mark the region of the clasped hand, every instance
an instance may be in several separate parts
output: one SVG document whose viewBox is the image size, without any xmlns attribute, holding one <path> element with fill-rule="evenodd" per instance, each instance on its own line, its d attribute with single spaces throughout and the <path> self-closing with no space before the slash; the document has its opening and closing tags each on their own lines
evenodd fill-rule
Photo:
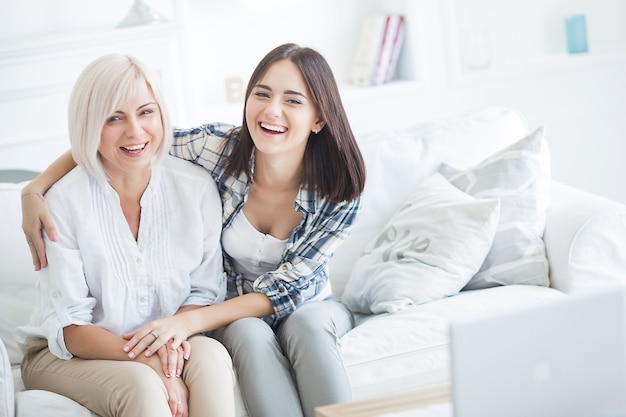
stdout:
<svg viewBox="0 0 626 417">
<path fill-rule="evenodd" d="M 153 321 L 134 331 L 123 336 L 128 341 L 123 348 L 128 354 L 129 358 L 135 358 L 143 352 L 146 357 L 151 357 L 156 351 L 159 356 L 163 365 L 163 370 L 166 376 L 180 376 L 184 365 L 184 361 L 189 359 L 191 352 L 191 346 L 187 339 L 189 336 L 189 332 L 181 326 L 177 326 L 176 315 L 162 319 Z M 165 346 L 167 349 L 160 349 Z"/>
</svg>

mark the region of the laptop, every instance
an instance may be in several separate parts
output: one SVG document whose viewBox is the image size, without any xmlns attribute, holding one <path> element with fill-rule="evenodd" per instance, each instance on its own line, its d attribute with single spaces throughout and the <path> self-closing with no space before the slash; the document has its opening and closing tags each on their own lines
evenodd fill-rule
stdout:
<svg viewBox="0 0 626 417">
<path fill-rule="evenodd" d="M 584 294 L 571 295 L 505 313 L 452 322 L 450 327 L 453 412 L 455 417 L 626 417 L 626 368 L 625 293 L 622 287 L 613 287 L 609 290 L 599 290 Z"/>
</svg>

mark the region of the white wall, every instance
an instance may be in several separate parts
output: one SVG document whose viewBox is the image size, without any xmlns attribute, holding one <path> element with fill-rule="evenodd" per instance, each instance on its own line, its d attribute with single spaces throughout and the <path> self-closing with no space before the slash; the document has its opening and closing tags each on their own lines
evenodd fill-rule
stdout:
<svg viewBox="0 0 626 417">
<path fill-rule="evenodd" d="M 626 150 L 621 125 L 626 116 L 626 3 L 622 0 L 529 0 L 523 1 L 467 0 L 231 0 L 222 2 L 201 0 L 145 0 L 153 7 L 178 25 L 178 46 L 181 74 L 177 121 L 181 125 L 216 121 L 241 122 L 242 103 L 227 103 L 225 80 L 234 77 L 246 81 L 257 62 L 270 49 L 283 42 L 295 42 L 318 49 L 329 61 L 339 82 L 345 83 L 362 20 L 365 15 L 385 9 L 398 9 L 409 13 L 410 34 L 401 64 L 403 84 L 359 91 L 342 85 L 345 104 L 356 131 L 401 126 L 468 111 L 490 105 L 502 105 L 518 108 L 526 115 L 531 127 L 545 125 L 553 155 L 553 176 L 557 179 L 626 203 L 626 189 L 617 182 L 626 176 L 626 166 L 621 160 Z M 128 10 L 130 0 L 31 0 L 20 2 L 0 1 L 0 59 L 3 46 L 41 35 L 111 29 Z M 491 66 L 485 71 L 465 71 L 459 58 L 463 29 L 482 25 L 488 31 L 493 56 Z M 568 56 L 564 52 L 563 15 L 579 10 L 587 15 L 591 53 L 586 56 Z M 0 115 L 0 124 L 16 123 Z M 24 118 L 31 123 L 38 118 L 31 114 Z"/>
<path fill-rule="evenodd" d="M 422 1 L 415 7 L 411 1 L 390 1 L 387 7 L 421 8 L 432 14 L 412 16 L 416 26 L 433 26 L 413 38 L 414 48 L 431 48 L 420 52 L 412 76 L 419 78 L 418 83 L 400 87 L 388 94 L 377 94 L 373 92 L 345 93 L 344 100 L 356 131 L 404 125 L 468 111 L 490 105 L 501 105 L 519 108 L 527 117 L 531 128 L 545 124 L 552 153 L 554 178 L 626 203 L 626 190 L 617 179 L 626 177 L 626 166 L 622 161 L 626 151 L 622 122 L 626 119 L 626 3 L 622 0 L 554 0 L 506 1 L 490 0 Z M 194 104 L 188 113 L 190 123 L 222 119 L 240 121 L 240 106 L 224 104 L 224 79 L 233 76 L 246 79 L 261 56 L 279 43 L 291 41 L 316 48 L 326 56 L 340 82 L 345 82 L 362 17 L 371 12 L 380 10 L 381 1 L 331 0 L 314 2 L 302 0 L 235 0 L 223 5 L 201 0 L 187 0 L 184 46 L 189 59 L 188 84 Z M 462 29 L 483 25 L 488 31 L 493 52 L 492 72 L 484 76 L 479 72 L 464 72 L 453 49 L 458 47 L 458 40 L 449 37 L 463 36 Z M 566 56 L 563 18 L 574 11 L 587 14 L 591 53 L 587 56 Z M 440 7 L 453 8 L 454 15 L 435 16 Z M 419 57 L 427 57 L 437 62 L 427 64 L 419 61 Z M 542 65 L 534 65 L 533 60 L 546 59 Z M 593 52 L 610 50 L 598 58 Z M 456 24 L 455 30 L 449 30 L 449 24 Z"/>
</svg>

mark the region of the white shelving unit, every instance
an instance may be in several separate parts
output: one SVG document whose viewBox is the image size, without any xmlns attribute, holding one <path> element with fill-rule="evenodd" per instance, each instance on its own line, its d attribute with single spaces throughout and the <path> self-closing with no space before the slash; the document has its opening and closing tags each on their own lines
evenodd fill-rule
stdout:
<svg viewBox="0 0 626 417">
<path fill-rule="evenodd" d="M 479 82 L 510 80 L 520 77 L 533 77 L 558 72 L 584 71 L 594 66 L 610 64 L 616 60 L 622 62 L 626 53 L 626 3 L 619 0 L 605 0 L 601 2 L 590 0 L 532 0 L 514 3 L 491 0 L 443 0 L 441 3 L 448 55 L 450 84 L 457 85 Z M 566 49 L 565 18 L 574 13 L 585 14 L 587 22 L 587 33 L 590 49 L 588 53 L 568 54 Z M 481 47 L 487 48 L 488 62 L 483 68 L 471 68 L 468 64 L 468 54 L 481 54 Z"/>
</svg>

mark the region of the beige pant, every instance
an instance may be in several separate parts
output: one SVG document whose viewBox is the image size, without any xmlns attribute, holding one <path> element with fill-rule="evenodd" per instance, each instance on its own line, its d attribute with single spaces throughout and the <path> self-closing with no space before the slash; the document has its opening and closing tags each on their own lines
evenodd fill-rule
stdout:
<svg viewBox="0 0 626 417">
<path fill-rule="evenodd" d="M 143 364 L 131 361 L 87 360 L 76 358 L 62 360 L 50 353 L 45 340 L 29 341 L 26 354 L 22 363 L 22 378 L 27 389 L 37 389 L 51 391 L 70 398 L 103 417 L 171 417 L 166 389 L 160 377 L 149 367 Z M 215 340 L 204 336 L 195 336 L 189 339 L 192 346 L 192 353 L 184 368 L 182 376 L 189 390 L 189 417 L 226 417 L 235 415 L 234 392 L 234 377 L 231 358 L 222 344 Z"/>
</svg>

